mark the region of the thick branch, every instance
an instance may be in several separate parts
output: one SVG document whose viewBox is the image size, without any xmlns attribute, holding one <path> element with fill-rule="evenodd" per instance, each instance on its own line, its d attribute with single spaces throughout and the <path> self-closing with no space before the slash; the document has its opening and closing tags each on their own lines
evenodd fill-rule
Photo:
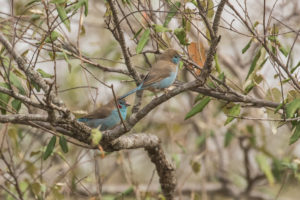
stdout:
<svg viewBox="0 0 300 200">
<path fill-rule="evenodd" d="M 171 200 L 174 199 L 174 193 L 176 185 L 175 171 L 175 167 L 168 161 L 163 151 L 161 146 L 159 144 L 159 146 L 152 148 L 145 148 L 152 162 L 155 164 L 159 179 L 162 189 L 162 191 L 164 195 L 167 200 Z"/>
<path fill-rule="evenodd" d="M 153 148 L 159 145 L 160 144 L 160 140 L 157 136 L 149 134 L 139 133 L 140 134 L 135 134 L 125 135 L 118 138 L 112 142 L 113 149 L 116 150 L 128 149 L 145 148 Z"/>
<path fill-rule="evenodd" d="M 47 115 L 33 114 L 14 114 L 10 115 L 0 115 L 0 123 L 25 123 L 31 121 L 43 121 L 45 122 L 49 120 Z"/>
<path fill-rule="evenodd" d="M 205 95 L 208 96 L 213 97 L 219 100 L 224 100 L 230 102 L 234 102 L 249 103 L 255 105 L 253 106 L 262 107 L 268 107 L 275 108 L 279 106 L 279 103 L 277 103 L 260 99 L 253 98 L 245 95 L 240 95 L 242 94 L 237 95 L 230 93 L 216 91 L 210 88 L 199 87 L 191 89 L 191 90 Z"/>
</svg>

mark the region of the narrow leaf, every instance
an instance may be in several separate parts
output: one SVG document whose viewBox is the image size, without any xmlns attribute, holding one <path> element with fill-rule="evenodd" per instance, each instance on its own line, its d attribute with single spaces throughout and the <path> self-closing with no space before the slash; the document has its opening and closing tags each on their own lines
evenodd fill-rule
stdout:
<svg viewBox="0 0 300 200">
<path fill-rule="evenodd" d="M 224 147 L 228 147 L 234 137 L 235 136 L 233 132 L 229 131 L 227 131 L 225 135 L 224 143 Z"/>
<path fill-rule="evenodd" d="M 53 151 L 55 147 L 56 141 L 56 136 L 53 136 L 47 146 L 45 153 L 43 155 L 43 159 L 45 160 L 50 156 Z"/>
<path fill-rule="evenodd" d="M 256 156 L 256 160 L 260 168 L 264 174 L 265 174 L 270 185 L 274 185 L 275 179 L 273 174 L 272 171 L 270 164 L 267 162 L 267 158 L 264 154 L 260 154 Z"/>
<path fill-rule="evenodd" d="M 25 89 L 24 89 L 22 84 L 20 80 L 17 75 L 14 74 L 16 73 L 11 72 L 9 77 L 10 79 L 10 81 L 12 84 L 14 86 L 18 89 L 21 94 L 25 94 Z"/>
<path fill-rule="evenodd" d="M 144 28 L 140 28 L 135 34 L 133 38 L 133 39 L 137 38 L 139 34 L 140 34 L 143 29 Z"/>
<path fill-rule="evenodd" d="M 253 40 L 253 37 L 242 50 L 243 55 L 250 47 Z"/>
<path fill-rule="evenodd" d="M 206 97 L 204 98 L 195 106 L 186 114 L 185 119 L 185 120 L 190 118 L 203 110 L 205 107 L 210 101 L 211 100 L 210 97 Z"/>
<path fill-rule="evenodd" d="M 10 99 L 10 96 L 6 94 L 2 93 L 0 93 L 0 108 L 1 112 L 3 115 L 7 113 L 6 112 L 7 105 Z M 4 83 L 0 83 L 0 86 L 5 88 L 8 89 L 9 89 L 9 88 L 8 84 Z"/>
<path fill-rule="evenodd" d="M 221 73 L 221 68 L 219 63 L 218 56 L 217 54 L 214 55 L 215 65 L 216 69 L 219 74 Z"/>
<path fill-rule="evenodd" d="M 59 38 L 59 33 L 55 31 L 52 31 L 50 35 L 51 36 L 48 36 L 45 40 L 46 43 L 50 43 L 56 40 L 57 40 L 58 36 Z"/>
<path fill-rule="evenodd" d="M 289 144 L 291 145 L 292 144 L 296 142 L 300 137 L 300 122 L 297 122 L 296 126 L 294 127 L 296 127 L 293 134 L 290 138 Z"/>
<path fill-rule="evenodd" d="M 208 5 L 207 6 L 207 17 L 210 19 L 212 19 L 214 15 L 214 5 L 213 0 L 207 0 Z"/>
<path fill-rule="evenodd" d="M 65 60 L 68 64 L 68 68 L 70 74 L 71 72 L 72 66 L 67 54 L 66 54 L 64 50 L 62 52 Z"/>
<path fill-rule="evenodd" d="M 15 99 L 11 102 L 12 106 L 16 112 L 20 112 L 19 111 L 21 107 L 21 103 L 23 103 L 19 100 Z"/>
<path fill-rule="evenodd" d="M 65 9 L 64 4 L 55 4 L 56 6 L 57 11 L 59 16 L 61 20 L 65 25 L 68 30 L 70 31 L 70 22 L 67 16 L 67 13 Z"/>
<path fill-rule="evenodd" d="M 51 78 L 54 76 L 52 75 L 47 73 L 43 70 L 41 69 L 37 69 L 37 70 L 41 75 L 43 78 Z"/>
<path fill-rule="evenodd" d="M 165 21 L 163 25 L 163 26 L 167 27 L 171 20 L 176 14 L 178 9 L 180 8 L 181 4 L 179 1 L 171 5 L 170 11 L 168 13 L 165 19 Z"/>
<path fill-rule="evenodd" d="M 257 64 L 257 62 L 259 59 L 261 55 L 261 48 L 260 48 L 254 58 L 251 64 L 251 66 L 246 78 L 246 81 L 253 72 Z"/>
<path fill-rule="evenodd" d="M 137 54 L 141 53 L 143 49 L 147 43 L 149 39 L 150 33 L 150 29 L 146 29 L 140 39 L 138 43 L 136 48 L 136 52 Z"/>
<path fill-rule="evenodd" d="M 66 140 L 64 136 L 62 134 L 59 139 L 59 143 L 61 148 L 64 153 L 67 153 L 68 151 L 67 141 Z"/>
<path fill-rule="evenodd" d="M 282 54 L 286 57 L 288 56 L 289 52 L 290 51 L 286 50 L 283 46 L 280 46 L 279 49 Z"/>
<path fill-rule="evenodd" d="M 241 106 L 238 104 L 235 105 L 230 109 L 228 113 L 228 117 L 225 123 L 225 125 L 226 125 L 235 119 L 235 117 L 236 117 L 240 114 Z"/>
<path fill-rule="evenodd" d="M 296 99 L 286 105 L 286 110 L 287 118 L 292 118 L 297 110 L 300 109 L 300 99 Z"/>
<path fill-rule="evenodd" d="M 291 73 L 294 73 L 296 69 L 300 66 L 300 61 L 299 61 L 296 66 L 291 69 Z"/>
<path fill-rule="evenodd" d="M 154 24 L 153 27 L 156 33 L 157 31 L 157 33 L 164 32 L 170 32 L 171 30 L 170 29 L 165 27 L 161 25 Z"/>
</svg>

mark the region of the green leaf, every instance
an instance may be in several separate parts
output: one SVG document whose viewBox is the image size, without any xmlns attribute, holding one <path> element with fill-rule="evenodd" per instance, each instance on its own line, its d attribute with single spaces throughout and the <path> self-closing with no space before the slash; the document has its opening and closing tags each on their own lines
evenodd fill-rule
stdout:
<svg viewBox="0 0 300 200">
<path fill-rule="evenodd" d="M 39 72 L 43 78 L 51 78 L 55 76 L 52 75 L 47 73 L 43 70 L 41 69 L 37 69 L 37 72 Z"/>
<path fill-rule="evenodd" d="M 294 73 L 296 69 L 300 66 L 300 61 L 299 61 L 296 66 L 291 69 L 291 73 Z"/>
<path fill-rule="evenodd" d="M 56 136 L 53 136 L 50 140 L 50 141 L 47 146 L 46 150 L 43 155 L 43 159 L 45 160 L 50 156 L 53 151 L 55 147 L 56 141 Z"/>
<path fill-rule="evenodd" d="M 149 38 L 150 34 L 150 30 L 149 28 L 145 30 L 138 43 L 136 48 L 136 52 L 137 54 L 141 53 L 143 49 L 147 43 L 150 37 Z"/>
<path fill-rule="evenodd" d="M 287 118 L 292 118 L 298 109 L 300 109 L 300 99 L 296 99 L 286 105 L 286 110 Z"/>
<path fill-rule="evenodd" d="M 16 73 L 10 72 L 10 76 L 9 77 L 11 84 L 17 88 L 21 94 L 25 94 L 25 91 L 20 80 L 15 74 Z"/>
<path fill-rule="evenodd" d="M 288 56 L 289 52 L 289 51 L 285 49 L 282 45 L 280 45 L 279 49 L 282 54 L 286 57 Z"/>
<path fill-rule="evenodd" d="M 135 34 L 133 38 L 133 39 L 137 38 L 139 34 L 140 34 L 143 29 L 144 28 L 140 28 Z"/>
<path fill-rule="evenodd" d="M 92 145 L 98 145 L 102 138 L 102 134 L 100 130 L 98 129 L 92 129 L 91 131 L 91 135 Z"/>
<path fill-rule="evenodd" d="M 182 70 L 184 65 L 184 63 L 181 59 L 179 62 L 179 69 Z"/>
<path fill-rule="evenodd" d="M 42 0 L 33 0 L 29 1 L 26 5 L 25 3 L 25 7 L 27 7 L 37 2 L 40 2 Z"/>
<path fill-rule="evenodd" d="M 187 38 L 186 37 L 186 33 L 185 29 L 181 27 L 182 28 L 178 28 L 174 30 L 174 33 L 175 35 L 178 39 L 182 45 L 188 45 L 189 43 Z"/>
<path fill-rule="evenodd" d="M 243 55 L 250 47 L 253 40 L 253 37 L 242 50 Z"/>
<path fill-rule="evenodd" d="M 204 97 L 201 101 L 188 112 L 185 117 L 185 120 L 190 118 L 203 110 L 205 107 L 210 101 L 211 100 L 210 97 Z"/>
<path fill-rule="evenodd" d="M 190 163 L 192 169 L 195 174 L 198 174 L 200 172 L 201 168 L 201 164 L 197 161 L 195 161 L 191 160 Z"/>
<path fill-rule="evenodd" d="M 260 75 L 256 75 L 256 73 L 253 78 L 253 79 L 249 85 L 247 85 L 244 91 L 244 94 L 248 94 L 256 85 L 260 84 L 263 79 L 264 78 Z"/>
<path fill-rule="evenodd" d="M 263 154 L 261 153 L 256 156 L 256 160 L 260 168 L 264 174 L 265 174 L 270 185 L 274 185 L 275 180 L 274 177 L 273 173 L 272 172 L 270 164 L 267 161 L 267 157 Z"/>
<path fill-rule="evenodd" d="M 84 13 L 86 17 L 88 14 L 88 0 L 83 0 L 84 2 L 84 9 L 85 7 Z"/>
<path fill-rule="evenodd" d="M 85 7 L 84 13 L 86 17 L 88 14 L 88 0 L 80 0 L 76 3 L 75 3 L 67 8 L 66 11 L 68 13 L 71 11 L 75 12 L 80 8 L 83 6 Z"/>
<path fill-rule="evenodd" d="M 46 43 L 50 43 L 55 41 L 56 39 L 57 41 L 57 37 L 58 38 L 60 34 L 58 32 L 54 31 L 52 31 L 49 38 L 49 35 L 45 40 Z"/>
<path fill-rule="evenodd" d="M 38 92 L 40 92 L 40 88 L 38 84 L 36 82 L 32 81 L 31 84 L 37 91 Z"/>
<path fill-rule="evenodd" d="M 59 143 L 61 148 L 64 153 L 67 153 L 68 151 L 68 147 L 67 142 L 64 136 L 62 134 L 59 139 Z"/>
<path fill-rule="evenodd" d="M 56 4 L 56 8 L 59 16 L 61 20 L 65 25 L 68 30 L 70 31 L 70 22 L 68 18 L 67 13 L 65 9 L 64 4 L 60 4 L 56 3 L 55 6 Z"/>
<path fill-rule="evenodd" d="M 214 15 L 214 5 L 213 0 L 207 0 L 208 5 L 207 6 L 207 17 L 210 19 L 212 19 Z"/>
<path fill-rule="evenodd" d="M 225 76 L 224 72 L 223 72 L 219 74 L 218 77 L 219 80 L 224 83 L 225 81 Z"/>
<path fill-rule="evenodd" d="M 244 90 L 244 94 L 248 94 L 254 87 L 255 85 L 254 81 L 251 81 L 251 83 L 247 85 L 245 89 Z"/>
<path fill-rule="evenodd" d="M 241 106 L 239 104 L 235 104 L 229 111 L 228 113 L 228 117 L 225 123 L 225 125 L 226 125 L 235 119 L 235 117 L 239 116 L 241 110 Z"/>
<path fill-rule="evenodd" d="M 260 48 L 254 58 L 251 64 L 251 66 L 246 78 L 246 81 L 253 72 L 257 64 L 257 62 L 259 59 L 261 55 L 261 48 Z"/>
<path fill-rule="evenodd" d="M 218 58 L 218 55 L 216 54 L 214 55 L 215 65 L 216 69 L 218 73 L 221 73 L 221 70 Z"/>
<path fill-rule="evenodd" d="M 35 174 L 37 169 L 36 169 L 35 165 L 31 162 L 26 160 L 25 163 L 26 164 L 26 168 L 25 168 L 27 173 L 30 175 L 32 176 L 30 177 L 34 177 Z"/>
<path fill-rule="evenodd" d="M 68 66 L 69 73 L 71 73 L 72 66 L 67 54 L 66 54 L 64 50 L 62 50 L 63 55 L 66 62 L 67 62 Z"/>
<path fill-rule="evenodd" d="M 19 112 L 20 108 L 21 108 L 22 102 L 19 100 L 15 99 L 11 102 L 12 106 L 16 112 Z"/>
<path fill-rule="evenodd" d="M 181 4 L 182 3 L 178 1 L 171 5 L 170 10 L 167 15 L 165 19 L 165 21 L 163 25 L 165 27 L 167 27 L 171 20 L 176 14 L 178 9 L 180 8 Z"/>
<path fill-rule="evenodd" d="M 171 30 L 170 29 L 165 27 L 161 25 L 154 24 L 153 27 L 156 33 L 165 32 L 170 32 Z"/>
<path fill-rule="evenodd" d="M 40 195 L 41 189 L 41 184 L 37 182 L 30 184 L 31 189 L 34 195 L 36 196 Z"/>
<path fill-rule="evenodd" d="M 66 0 L 51 0 L 50 3 L 57 4 L 55 3 L 62 4 L 66 2 Z"/>
<path fill-rule="evenodd" d="M 275 114 L 282 108 L 284 104 L 282 103 L 280 103 L 276 108 L 274 112 L 274 114 Z"/>
<path fill-rule="evenodd" d="M 258 69 L 261 69 L 265 64 L 269 57 L 265 58 L 263 62 L 259 65 Z"/>
<path fill-rule="evenodd" d="M 228 130 L 225 135 L 224 143 L 224 147 L 228 147 L 230 143 L 234 137 L 235 136 L 233 132 L 229 130 Z"/>
<path fill-rule="evenodd" d="M 0 93 L 0 106 L 1 114 L 4 114 L 2 115 L 6 114 L 6 111 L 7 105 L 11 97 L 9 95 L 2 93 Z M 6 88 L 6 89 L 10 89 L 8 84 L 4 83 L 0 83 L 0 86 Z"/>
<path fill-rule="evenodd" d="M 300 122 L 297 122 L 296 126 L 295 127 L 294 133 L 293 134 L 290 138 L 289 144 L 291 145 L 292 144 L 296 142 L 300 137 Z"/>
</svg>

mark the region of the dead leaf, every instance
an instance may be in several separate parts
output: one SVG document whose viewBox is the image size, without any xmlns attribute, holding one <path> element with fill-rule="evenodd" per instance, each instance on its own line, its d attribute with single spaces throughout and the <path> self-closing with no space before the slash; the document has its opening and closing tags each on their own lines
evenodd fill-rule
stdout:
<svg viewBox="0 0 300 200">
<path fill-rule="evenodd" d="M 202 68 L 203 68 L 206 58 L 204 46 L 203 46 L 202 42 L 199 41 L 198 43 L 192 41 L 188 47 L 188 52 L 190 57 L 193 61 L 194 62 Z M 194 71 L 196 75 L 200 75 L 201 71 L 200 69 L 195 68 L 191 65 L 188 65 L 189 69 L 194 70 Z"/>
</svg>

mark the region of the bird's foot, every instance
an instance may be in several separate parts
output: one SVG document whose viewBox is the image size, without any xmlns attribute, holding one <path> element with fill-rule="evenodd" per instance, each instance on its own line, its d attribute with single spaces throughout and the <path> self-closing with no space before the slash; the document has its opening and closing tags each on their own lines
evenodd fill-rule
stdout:
<svg viewBox="0 0 300 200">
<path fill-rule="evenodd" d="M 164 89 L 164 93 L 167 95 L 174 87 L 169 87 Z"/>
<path fill-rule="evenodd" d="M 99 149 L 101 154 L 101 158 L 104 158 L 105 157 L 105 153 L 101 145 L 99 143 L 98 145 L 98 149 Z"/>
</svg>

